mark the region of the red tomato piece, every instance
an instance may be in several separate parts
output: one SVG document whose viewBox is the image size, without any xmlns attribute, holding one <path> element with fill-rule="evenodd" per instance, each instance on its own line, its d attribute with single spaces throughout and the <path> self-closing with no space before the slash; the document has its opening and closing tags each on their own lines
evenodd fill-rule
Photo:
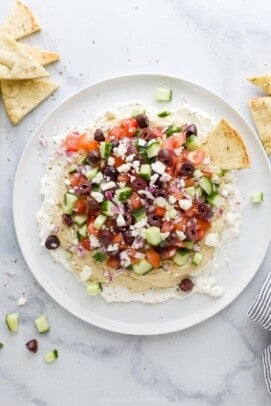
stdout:
<svg viewBox="0 0 271 406">
<path fill-rule="evenodd" d="M 71 186 L 74 187 L 75 187 L 81 184 L 86 181 L 86 177 L 82 174 L 78 172 L 74 172 L 76 173 L 71 174 L 70 177 Z"/>
<path fill-rule="evenodd" d="M 88 238 L 84 238 L 81 242 L 81 244 L 86 250 L 90 250 L 91 249 L 90 242 Z"/>
<path fill-rule="evenodd" d="M 78 134 L 68 134 L 66 137 L 65 143 L 67 151 L 72 152 L 77 152 L 79 149 L 79 143 L 80 135 Z"/>
<path fill-rule="evenodd" d="M 86 201 L 84 200 L 77 200 L 79 201 L 75 202 L 74 206 L 74 210 L 77 214 L 82 215 L 80 214 L 85 214 L 86 210 Z"/>
</svg>

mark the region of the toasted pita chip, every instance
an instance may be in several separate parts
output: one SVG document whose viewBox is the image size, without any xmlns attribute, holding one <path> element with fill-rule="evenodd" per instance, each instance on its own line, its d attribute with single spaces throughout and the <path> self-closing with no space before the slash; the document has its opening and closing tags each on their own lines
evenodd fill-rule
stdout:
<svg viewBox="0 0 271 406">
<path fill-rule="evenodd" d="M 58 54 L 54 52 L 40 49 L 26 44 L 20 43 L 20 47 L 37 62 L 41 65 L 45 66 L 51 63 L 59 60 L 59 54 Z"/>
<path fill-rule="evenodd" d="M 13 124 L 17 124 L 31 111 L 36 107 L 60 86 L 56 83 L 48 80 L 30 80 L 16 81 L 2 80 L 1 83 L 1 88 L 4 105 L 6 111 L 9 117 Z"/>
<path fill-rule="evenodd" d="M 28 7 L 19 1 L 17 1 L 15 7 L 11 11 L 1 28 L 15 39 L 19 39 L 30 35 L 41 30 L 41 27 L 37 19 L 29 7 Z"/>
<path fill-rule="evenodd" d="M 222 119 L 217 125 L 207 136 L 203 142 L 202 147 L 208 154 L 211 158 L 213 164 L 226 170 L 230 170 L 248 168 L 250 165 L 250 158 L 247 149 L 241 136 L 238 132 L 229 122 L 224 119 Z"/>
<path fill-rule="evenodd" d="M 39 64 L 20 47 L 20 46 L 11 36 L 4 32 L 0 32 L 0 79 L 9 79 L 13 80 L 20 79 L 31 79 L 35 78 L 48 77 L 49 75 L 43 67 Z"/>
<path fill-rule="evenodd" d="M 258 131 L 259 138 L 260 138 L 267 153 L 267 154 L 271 154 L 271 97 L 261 97 L 257 98 L 251 99 L 247 102 L 253 119 Z"/>
<path fill-rule="evenodd" d="M 266 74 L 266 75 L 251 77 L 247 79 L 253 84 L 261 88 L 267 95 L 271 95 L 271 76 L 270 74 Z"/>
</svg>

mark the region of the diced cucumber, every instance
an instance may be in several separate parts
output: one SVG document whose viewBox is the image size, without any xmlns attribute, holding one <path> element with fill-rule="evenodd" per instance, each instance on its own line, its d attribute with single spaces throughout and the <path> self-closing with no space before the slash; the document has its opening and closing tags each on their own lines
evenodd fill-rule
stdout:
<svg viewBox="0 0 271 406">
<path fill-rule="evenodd" d="M 110 155 L 112 147 L 112 143 L 110 142 L 106 142 L 104 141 L 100 143 L 100 149 L 101 157 L 107 159 Z"/>
<path fill-rule="evenodd" d="M 47 333 L 50 329 L 50 328 L 49 324 L 45 315 L 43 315 L 35 319 L 35 324 L 39 333 L 42 334 Z"/>
<path fill-rule="evenodd" d="M 184 242 L 185 246 L 188 250 L 192 250 L 194 247 L 194 242 L 189 240 L 185 241 Z"/>
<path fill-rule="evenodd" d="M 194 178 L 196 179 L 200 179 L 203 175 L 203 174 L 200 169 L 196 169 L 193 173 Z"/>
<path fill-rule="evenodd" d="M 86 172 L 86 175 L 85 175 L 88 180 L 90 180 L 94 178 L 95 178 L 95 177 L 99 171 L 99 169 L 97 168 L 93 168 Z"/>
<path fill-rule="evenodd" d="M 208 196 L 210 196 L 212 194 L 213 190 L 213 186 L 212 182 L 206 177 L 204 176 L 198 180 L 198 183 L 199 185 Z"/>
<path fill-rule="evenodd" d="M 140 173 L 141 177 L 145 179 L 146 180 L 150 180 L 150 179 L 152 172 L 151 165 L 149 164 L 142 164 L 140 168 Z"/>
<path fill-rule="evenodd" d="M 8 329 L 12 332 L 17 332 L 19 327 L 19 318 L 18 313 L 11 313 L 6 315 L 6 319 L 5 319 Z"/>
<path fill-rule="evenodd" d="M 154 142 L 152 142 L 146 149 L 146 151 L 148 158 L 152 158 L 158 155 L 159 150 L 160 152 L 161 147 L 160 142 L 156 141 Z"/>
<path fill-rule="evenodd" d="M 62 209 L 63 213 L 63 214 L 72 215 L 74 212 L 72 207 L 67 207 L 69 206 L 64 205 Z"/>
<path fill-rule="evenodd" d="M 44 355 L 44 360 L 45 358 L 46 363 L 50 363 L 55 361 L 58 357 L 58 351 L 55 349 L 52 350 L 48 352 Z"/>
<path fill-rule="evenodd" d="M 156 91 L 156 101 L 163 101 L 167 102 L 171 101 L 172 97 L 172 90 L 167 88 L 157 88 Z"/>
<path fill-rule="evenodd" d="M 196 190 L 195 186 L 189 186 L 191 187 L 186 187 L 184 190 L 186 193 L 193 197 L 195 196 Z"/>
<path fill-rule="evenodd" d="M 122 187 L 124 188 L 117 189 L 115 193 L 117 200 L 121 202 L 125 202 L 130 197 L 132 193 L 132 189 L 129 187 Z"/>
<path fill-rule="evenodd" d="M 134 272 L 140 275 L 143 275 L 150 271 L 153 267 L 152 264 L 145 259 L 142 259 L 136 262 L 132 265 L 132 268 Z"/>
<path fill-rule="evenodd" d="M 74 215 L 73 218 L 74 224 L 75 222 L 78 226 L 82 226 L 87 220 L 87 215 L 83 214 L 81 215 Z"/>
<path fill-rule="evenodd" d="M 252 203 L 259 203 L 263 202 L 263 192 L 256 192 L 252 194 L 251 199 Z"/>
<path fill-rule="evenodd" d="M 76 172 L 77 168 L 77 166 L 75 165 L 70 165 L 68 169 L 68 173 L 71 174 L 75 172 Z"/>
<path fill-rule="evenodd" d="M 0 343 L 0 348 L 1 350 L 4 346 L 4 345 L 1 341 Z"/>
<path fill-rule="evenodd" d="M 88 232 L 87 225 L 86 223 L 84 224 L 79 228 L 77 232 L 77 236 L 79 240 L 80 241 L 87 236 L 87 230 Z"/>
<path fill-rule="evenodd" d="M 88 156 L 84 156 L 80 158 L 82 159 L 79 160 L 79 164 L 84 165 L 89 163 L 87 157 Z"/>
<path fill-rule="evenodd" d="M 199 265 L 202 260 L 203 256 L 203 254 L 199 252 L 196 252 L 192 259 L 192 263 L 197 266 Z"/>
<path fill-rule="evenodd" d="M 96 261 L 100 262 L 104 262 L 107 258 L 107 257 L 103 252 L 99 250 L 95 250 L 92 256 Z"/>
<path fill-rule="evenodd" d="M 187 249 L 183 248 L 178 250 L 173 258 L 173 262 L 178 265 L 181 266 L 188 262 L 190 253 L 191 252 Z"/>
<path fill-rule="evenodd" d="M 168 137 L 174 134 L 174 133 L 178 133 L 181 132 L 181 128 L 177 126 L 173 125 L 170 125 L 165 131 L 166 136 Z"/>
<path fill-rule="evenodd" d="M 160 232 L 160 228 L 155 226 L 153 226 L 145 230 L 145 236 L 146 238 L 148 243 L 153 246 L 158 246 L 162 241 L 162 237 Z"/>
<path fill-rule="evenodd" d="M 165 110 L 160 112 L 157 114 L 157 115 L 162 118 L 169 116 L 171 113 L 170 111 Z"/>
<path fill-rule="evenodd" d="M 187 149 L 192 151 L 197 149 L 199 148 L 201 144 L 199 139 L 196 135 L 192 135 L 187 138 L 185 145 Z"/>
<path fill-rule="evenodd" d="M 144 218 L 145 216 L 146 218 L 146 211 L 145 207 L 141 207 L 138 209 L 133 211 L 132 214 L 136 221 L 138 221 Z"/>
<path fill-rule="evenodd" d="M 203 191 L 201 187 L 196 187 L 196 191 L 195 192 L 196 198 L 199 198 L 203 196 Z"/>
<path fill-rule="evenodd" d="M 87 283 L 87 294 L 90 295 L 96 295 L 101 293 L 103 289 L 101 283 L 92 281 Z"/>
<path fill-rule="evenodd" d="M 107 219 L 107 216 L 102 214 L 101 214 L 97 216 L 93 224 L 93 227 L 98 230 L 103 226 Z"/>
<path fill-rule="evenodd" d="M 101 213 L 107 216 L 112 216 L 114 215 L 113 210 L 115 206 L 111 201 L 107 200 L 106 200 L 102 202 L 101 207 Z"/>
<path fill-rule="evenodd" d="M 213 206 L 219 207 L 218 206 L 220 205 L 221 201 L 221 197 L 219 193 L 215 192 L 213 192 L 207 199 L 207 203 Z"/>
<path fill-rule="evenodd" d="M 75 202 L 77 202 L 79 200 L 78 196 L 77 196 L 74 194 L 67 192 L 66 194 L 65 192 L 64 199 L 64 205 L 68 208 L 69 208 L 73 209 Z"/>
<path fill-rule="evenodd" d="M 216 169 L 215 174 L 220 177 L 222 177 L 224 175 L 225 171 L 220 167 Z"/>
</svg>

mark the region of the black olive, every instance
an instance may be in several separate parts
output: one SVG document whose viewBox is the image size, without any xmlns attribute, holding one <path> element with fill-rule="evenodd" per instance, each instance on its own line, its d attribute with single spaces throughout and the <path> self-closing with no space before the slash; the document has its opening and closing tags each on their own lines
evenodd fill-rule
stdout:
<svg viewBox="0 0 271 406">
<path fill-rule="evenodd" d="M 181 174 L 179 175 L 188 176 L 192 176 L 192 175 L 194 171 L 194 167 L 193 163 L 192 163 L 188 161 L 184 163 L 183 163 L 181 167 L 179 173 Z"/>
<path fill-rule="evenodd" d="M 160 161 L 166 165 L 167 166 L 172 166 L 174 158 L 176 158 L 176 154 L 174 153 L 175 152 L 168 149 L 164 148 L 160 150 L 157 157 L 159 161 Z"/>
<path fill-rule="evenodd" d="M 88 181 L 87 181 L 82 184 L 74 188 L 75 193 L 79 195 L 88 195 L 90 193 L 91 189 L 91 183 Z"/>
<path fill-rule="evenodd" d="M 166 191 L 167 190 L 161 187 L 157 188 L 159 189 L 156 189 L 154 193 L 155 197 L 162 197 L 167 198 L 168 196 L 168 192 Z"/>
<path fill-rule="evenodd" d="M 123 214 L 123 216 L 125 223 L 125 227 L 126 227 L 130 225 L 131 225 L 132 221 L 132 217 L 130 213 L 126 212 L 127 213 Z"/>
<path fill-rule="evenodd" d="M 73 223 L 73 221 L 70 215 L 65 214 L 64 213 L 62 217 L 63 223 L 65 223 L 69 228 Z"/>
<path fill-rule="evenodd" d="M 131 182 L 131 186 L 134 191 L 144 190 L 147 186 L 147 184 L 145 180 L 141 178 L 137 177 L 139 178 L 137 178 L 133 181 Z"/>
<path fill-rule="evenodd" d="M 153 139 L 157 138 L 154 132 L 152 131 L 148 128 L 144 128 L 141 133 L 140 136 L 140 138 L 144 139 L 145 141 L 149 141 Z"/>
<path fill-rule="evenodd" d="M 186 278 L 184 279 L 180 282 L 179 286 L 182 291 L 187 292 L 192 290 L 194 286 L 194 284 L 191 279 Z"/>
<path fill-rule="evenodd" d="M 99 204 L 95 199 L 90 196 L 88 196 L 87 199 L 87 212 L 90 213 L 96 212 L 99 208 L 100 207 Z"/>
<path fill-rule="evenodd" d="M 168 243 L 171 245 L 176 245 L 179 241 L 179 239 L 176 233 L 177 232 L 171 232 L 167 238 Z"/>
<path fill-rule="evenodd" d="M 112 241 L 114 237 L 114 234 L 108 230 L 99 230 L 98 237 L 102 245 L 106 246 L 110 244 Z"/>
<path fill-rule="evenodd" d="M 103 170 L 103 174 L 104 176 L 109 178 L 113 181 L 116 181 L 118 176 L 118 173 L 115 167 L 111 166 L 106 166 Z"/>
<path fill-rule="evenodd" d="M 96 129 L 94 133 L 94 140 L 98 141 L 99 142 L 104 141 L 105 139 L 105 137 L 103 131 L 100 129 Z"/>
<path fill-rule="evenodd" d="M 144 114 L 139 114 L 135 117 L 138 124 L 140 128 L 144 128 L 148 127 L 149 121 L 146 115 Z"/>
<path fill-rule="evenodd" d="M 101 157 L 100 152 L 97 150 L 93 150 L 88 153 L 87 158 L 88 162 L 92 164 L 96 164 L 100 161 Z"/>
<path fill-rule="evenodd" d="M 127 245 L 131 245 L 133 242 L 135 238 L 132 234 L 131 231 L 128 230 L 123 232 L 123 236 L 124 240 Z"/>
<path fill-rule="evenodd" d="M 213 214 L 212 211 L 211 207 L 210 207 L 204 203 L 200 203 L 198 206 L 198 217 L 204 219 L 209 219 L 212 215 Z"/>
<path fill-rule="evenodd" d="M 155 247 L 155 251 L 161 254 L 165 252 L 168 248 L 168 244 L 167 246 L 166 242 L 162 241 L 159 245 L 160 246 Z"/>
<path fill-rule="evenodd" d="M 187 138 L 188 137 L 192 135 L 197 135 L 197 128 L 194 124 L 190 124 L 192 125 L 188 125 L 185 129 L 184 132 Z"/>
<path fill-rule="evenodd" d="M 115 148 L 119 146 L 119 141 L 115 139 L 113 139 L 112 141 L 111 139 L 112 148 Z"/>
<path fill-rule="evenodd" d="M 49 250 L 57 249 L 60 246 L 60 242 L 57 236 L 55 235 L 49 235 L 46 239 L 45 243 L 45 247 Z"/>
<path fill-rule="evenodd" d="M 198 240 L 198 233 L 196 227 L 193 225 L 189 225 L 191 226 L 187 226 L 185 230 L 185 235 L 190 241 L 194 241 L 194 242 Z"/>
<path fill-rule="evenodd" d="M 160 227 L 162 223 L 162 221 L 161 217 L 159 217 L 155 214 L 154 213 L 150 213 L 148 216 L 148 221 L 151 225 Z"/>
</svg>

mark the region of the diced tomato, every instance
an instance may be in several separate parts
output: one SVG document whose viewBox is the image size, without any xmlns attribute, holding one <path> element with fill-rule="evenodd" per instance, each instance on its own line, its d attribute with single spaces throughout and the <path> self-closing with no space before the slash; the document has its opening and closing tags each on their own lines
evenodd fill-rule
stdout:
<svg viewBox="0 0 271 406">
<path fill-rule="evenodd" d="M 211 223 L 207 220 L 199 218 L 198 217 L 197 222 L 198 228 L 200 228 L 204 230 L 206 230 L 210 229 L 211 225 Z"/>
<path fill-rule="evenodd" d="M 169 176 L 173 177 L 174 173 L 174 171 L 173 167 L 168 167 L 166 168 L 166 172 Z M 172 162 L 174 163 L 171 165 L 175 166 L 176 162 Z"/>
<path fill-rule="evenodd" d="M 185 137 L 184 133 L 178 133 L 180 134 L 171 136 L 165 140 L 164 140 L 163 144 L 163 148 L 168 148 L 166 149 L 174 150 L 178 148 L 182 147 L 186 140 L 186 135 Z"/>
<path fill-rule="evenodd" d="M 133 208 L 133 209 L 137 209 L 141 207 L 142 206 L 141 201 L 139 195 L 135 192 L 134 191 L 130 197 L 130 201 Z"/>
<path fill-rule="evenodd" d="M 211 178 L 213 174 L 213 170 L 211 168 L 207 167 L 206 167 L 202 169 L 201 170 L 201 171 L 206 177 Z"/>
<path fill-rule="evenodd" d="M 126 133 L 127 138 L 128 137 L 130 137 L 134 136 L 135 133 L 139 127 L 139 126 L 136 119 L 134 118 L 130 118 L 122 120 L 121 124 Z"/>
<path fill-rule="evenodd" d="M 122 173 L 118 175 L 118 179 L 117 177 L 118 182 L 123 182 L 128 183 L 130 179 L 130 177 L 126 174 Z"/>
<path fill-rule="evenodd" d="M 132 248 L 129 248 L 127 251 L 129 257 L 132 263 L 134 263 L 138 261 L 138 257 L 137 259 L 136 256 L 137 250 Z"/>
<path fill-rule="evenodd" d="M 193 152 L 195 153 L 191 154 L 191 160 L 196 166 L 202 163 L 205 157 L 205 151 L 199 149 L 199 150 Z"/>
<path fill-rule="evenodd" d="M 88 134 L 82 134 L 79 140 L 79 149 L 90 152 L 91 151 L 100 149 L 99 148 L 99 143 L 95 140 L 89 139 L 87 135 Z"/>
<path fill-rule="evenodd" d="M 78 214 L 80 215 L 85 213 L 86 211 L 86 201 L 82 199 L 81 199 L 76 202 L 75 201 L 74 207 L 74 211 Z"/>
<path fill-rule="evenodd" d="M 116 269 L 120 267 L 120 260 L 117 258 L 112 257 L 108 259 L 107 258 L 106 265 L 109 267 Z"/>
<path fill-rule="evenodd" d="M 90 242 L 88 238 L 84 238 L 81 242 L 81 244 L 85 249 L 89 250 L 91 249 Z"/>
<path fill-rule="evenodd" d="M 201 228 L 202 229 L 200 229 L 196 232 L 198 232 L 198 240 L 202 240 L 200 239 L 204 238 L 205 234 L 205 230 Z"/>
<path fill-rule="evenodd" d="M 179 161 L 182 162 L 187 161 L 188 157 L 188 155 L 190 151 L 186 149 L 184 149 L 179 156 Z"/>
<path fill-rule="evenodd" d="M 153 267 L 157 268 L 159 267 L 161 263 L 161 259 L 159 253 L 152 249 L 149 249 L 145 251 L 147 261 L 151 263 L 153 266 Z"/>
<path fill-rule="evenodd" d="M 86 177 L 82 174 L 78 172 L 74 172 L 76 173 L 71 174 L 69 179 L 71 183 L 71 186 L 74 187 L 75 187 L 81 184 L 86 181 Z"/>
<path fill-rule="evenodd" d="M 183 194 L 181 191 L 176 192 L 172 193 L 177 200 L 182 199 L 184 195 Z"/>
<path fill-rule="evenodd" d="M 189 178 L 185 180 L 185 185 L 186 187 L 193 186 L 195 182 L 193 178 Z"/>
<path fill-rule="evenodd" d="M 175 255 L 177 250 L 176 247 L 168 247 L 165 251 L 164 250 L 162 255 L 163 259 L 167 259 L 171 258 Z"/>
<path fill-rule="evenodd" d="M 124 128 L 121 126 L 117 126 L 110 129 L 110 130 L 108 134 L 109 139 L 120 139 L 126 136 L 126 132 Z"/>
<path fill-rule="evenodd" d="M 154 214 L 159 217 L 164 217 L 165 213 L 166 213 L 166 209 L 163 207 L 156 207 L 154 210 Z"/>
<path fill-rule="evenodd" d="M 121 243 L 123 242 L 123 238 L 121 233 L 119 233 L 115 235 L 112 241 L 112 243 Z"/>
<path fill-rule="evenodd" d="M 91 218 L 88 223 L 88 233 L 93 235 L 97 236 L 99 232 L 100 231 L 93 227 L 94 220 L 95 219 Z"/>
<path fill-rule="evenodd" d="M 120 157 L 114 157 L 115 162 L 114 165 L 116 167 L 118 167 L 125 163 L 125 160 Z"/>
<path fill-rule="evenodd" d="M 78 134 L 68 134 L 66 137 L 65 143 L 67 151 L 72 152 L 77 152 L 79 149 L 79 143 L 80 135 Z"/>
<path fill-rule="evenodd" d="M 196 213 L 196 208 L 192 206 L 191 208 L 185 211 L 185 216 L 189 218 L 193 217 Z"/>
<path fill-rule="evenodd" d="M 176 231 L 177 230 L 179 231 L 183 231 L 184 230 L 187 223 L 188 219 L 184 217 L 185 218 L 183 218 L 177 223 L 173 225 L 173 229 Z"/>
<path fill-rule="evenodd" d="M 164 221 L 162 224 L 161 230 L 163 233 L 168 232 L 171 230 L 172 226 L 172 222 L 168 221 Z"/>
</svg>

